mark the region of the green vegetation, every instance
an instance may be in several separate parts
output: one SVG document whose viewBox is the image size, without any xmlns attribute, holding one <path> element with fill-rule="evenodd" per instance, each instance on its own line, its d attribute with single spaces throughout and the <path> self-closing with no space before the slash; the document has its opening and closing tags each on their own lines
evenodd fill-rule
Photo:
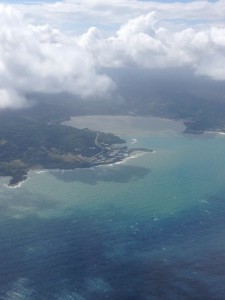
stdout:
<svg viewBox="0 0 225 300">
<path fill-rule="evenodd" d="M 101 132 L 99 135 L 98 140 L 99 144 L 107 144 L 105 145 L 119 144 L 121 143 L 121 139 L 118 139 L 118 137 L 111 133 L 105 133 Z"/>
<path fill-rule="evenodd" d="M 87 167 L 91 166 L 89 158 L 101 152 L 101 148 L 96 143 L 96 137 L 97 133 L 88 129 L 78 129 L 64 125 L 42 122 L 22 117 L 6 118 L 2 117 L 0 123 L 0 176 L 11 176 L 10 185 L 15 184 L 25 179 L 28 171 L 35 168 L 41 168 L 50 169 L 54 168 L 67 169 L 72 169 L 78 167 Z M 115 143 L 123 143 L 123 140 L 111 134 L 104 134 L 99 134 L 102 143 L 111 145 Z"/>
</svg>

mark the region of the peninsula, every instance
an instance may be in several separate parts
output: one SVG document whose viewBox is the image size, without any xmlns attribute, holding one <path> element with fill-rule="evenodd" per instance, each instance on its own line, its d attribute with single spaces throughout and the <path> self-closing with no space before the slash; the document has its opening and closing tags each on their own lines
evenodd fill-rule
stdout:
<svg viewBox="0 0 225 300">
<path fill-rule="evenodd" d="M 11 176 L 9 185 L 15 185 L 27 178 L 27 173 L 32 169 L 67 169 L 82 168 L 106 164 L 110 164 L 121 161 L 130 156 L 131 153 L 137 150 L 151 152 L 151 150 L 140 148 L 134 148 L 130 149 L 125 145 L 125 141 L 119 137 L 109 133 L 98 132 L 87 129 L 79 129 L 57 123 L 48 122 L 48 123 L 22 117 L 8 119 L 10 120 L 0 120 L 0 176 Z"/>
</svg>

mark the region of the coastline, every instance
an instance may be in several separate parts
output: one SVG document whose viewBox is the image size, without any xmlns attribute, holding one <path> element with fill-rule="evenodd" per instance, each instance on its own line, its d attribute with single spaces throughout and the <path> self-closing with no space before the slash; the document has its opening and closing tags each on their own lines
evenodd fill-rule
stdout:
<svg viewBox="0 0 225 300">
<path fill-rule="evenodd" d="M 80 128 L 84 128 L 89 126 L 95 130 L 99 130 L 104 123 L 104 130 L 108 130 L 113 133 L 119 135 L 124 136 L 132 132 L 128 127 L 131 127 L 135 136 L 137 137 L 140 135 L 139 126 L 133 126 L 139 121 L 143 121 L 144 126 L 141 131 L 141 135 L 146 135 L 144 136 L 152 135 L 156 132 L 168 132 L 172 131 L 183 134 L 200 136 L 206 133 L 214 133 L 225 135 L 225 131 L 220 128 L 214 130 L 210 130 L 192 129 L 188 127 L 190 121 L 186 119 L 173 119 L 148 115 L 137 115 L 133 116 L 129 115 L 86 115 L 84 116 L 72 116 L 68 119 L 60 123 L 65 125 Z M 116 126 L 113 124 L 116 119 Z M 124 128 L 121 131 L 120 125 Z M 132 139 L 134 144 L 136 139 Z"/>
<path fill-rule="evenodd" d="M 205 133 L 212 134 L 225 135 L 225 132 L 221 131 L 205 131 Z"/>
<path fill-rule="evenodd" d="M 120 164 L 124 164 L 128 161 L 139 157 L 145 154 L 150 153 L 154 153 L 157 151 L 149 149 L 131 148 L 133 149 L 128 149 L 129 155 L 115 161 L 111 163 L 94 164 L 90 166 L 81 167 L 77 167 L 69 169 L 58 168 L 50 169 L 38 169 L 34 168 L 29 170 L 27 173 L 26 178 L 22 180 L 15 184 L 10 184 L 10 181 L 8 184 L 4 183 L 3 185 L 8 188 L 11 189 L 21 188 L 24 183 L 31 178 L 31 177 L 30 173 L 35 172 L 33 173 L 40 174 L 45 173 L 49 171 L 54 172 L 69 172 L 80 169 L 89 169 L 101 167 L 118 165 Z M 135 153 L 136 151 L 136 154 L 132 154 Z"/>
<path fill-rule="evenodd" d="M 166 135 L 173 133 L 179 134 L 183 134 L 183 133 L 196 135 L 213 134 L 225 135 L 225 132 L 221 131 L 205 131 L 200 133 L 195 131 L 191 132 L 185 132 L 186 127 L 185 124 L 185 120 L 177 120 L 159 117 L 149 116 L 111 115 L 94 115 L 89 116 L 71 116 L 69 120 L 61 122 L 61 124 L 78 128 L 90 128 L 93 130 L 98 132 L 107 131 L 116 135 L 124 137 L 128 140 L 127 144 L 131 146 L 138 143 L 138 136 L 149 136 L 149 137 L 163 134 Z M 19 188 L 26 180 L 30 178 L 29 173 L 32 171 L 39 173 L 45 172 L 51 170 L 58 170 L 63 171 L 111 165 L 122 164 L 131 159 L 133 159 L 142 155 L 146 152 L 154 153 L 153 150 L 141 148 L 128 148 L 126 145 L 123 150 L 116 146 L 109 147 L 103 144 L 102 151 L 92 157 L 81 157 L 80 161 L 81 165 L 76 166 L 63 168 L 63 165 L 55 168 L 32 168 L 28 170 L 26 174 L 22 176 L 20 181 L 10 184 L 11 181 L 13 181 L 13 177 L 11 177 L 9 184 L 4 185 L 10 188 Z M 136 154 L 132 153 L 140 150 L 143 153 Z"/>
<path fill-rule="evenodd" d="M 69 121 L 63 121 L 61 124 L 78 128 L 90 128 L 95 131 L 100 132 L 109 132 L 118 136 L 122 136 L 131 141 L 126 143 L 132 146 L 138 142 L 138 136 L 148 136 L 162 134 L 160 133 L 168 134 L 168 132 L 175 132 L 182 133 L 185 127 L 183 121 L 171 120 L 172 119 L 161 118 L 150 116 L 129 116 L 102 115 L 98 116 L 89 116 L 71 117 Z M 63 168 L 63 165 L 55 168 L 48 168 L 44 169 L 35 167 L 29 169 L 23 178 L 21 176 L 21 180 L 11 184 L 8 182 L 7 187 L 12 188 L 19 188 L 26 180 L 30 178 L 29 173 L 33 171 L 40 173 L 50 170 L 72 170 L 82 168 L 90 168 L 109 165 L 122 164 L 131 159 L 138 157 L 146 152 L 153 152 L 153 150 L 141 148 L 129 148 L 126 146 L 122 150 L 118 146 L 109 147 L 104 145 L 101 152 L 92 158 L 85 157 L 81 157 L 81 162 L 83 162 L 84 166 L 80 165 Z M 79 126 L 71 124 L 74 120 L 83 121 Z M 95 128 L 93 124 L 97 121 L 99 127 Z M 142 153 L 136 154 L 132 153 L 138 151 L 141 149 Z"/>
<path fill-rule="evenodd" d="M 116 165 L 123 164 L 130 160 L 137 158 L 144 155 L 148 153 L 156 153 L 156 151 L 154 150 L 151 152 L 144 152 L 136 151 L 138 153 L 128 156 L 130 157 L 126 157 L 123 161 L 117 162 L 111 165 Z M 135 152 L 135 151 L 133 152 L 134 154 Z"/>
<path fill-rule="evenodd" d="M 18 184 L 11 184 L 13 185 L 7 184 L 3 184 L 4 186 L 10 189 L 12 189 L 21 188 L 24 182 L 25 183 L 29 178 L 28 176 L 26 179 L 22 181 L 17 183 Z"/>
<path fill-rule="evenodd" d="M 185 123 L 184 125 L 185 120 L 177 120 L 165 118 L 150 116 L 144 116 L 114 115 L 90 115 L 88 116 L 73 116 L 68 120 L 61 123 L 61 124 L 81 129 L 86 128 L 92 128 L 92 130 L 101 131 L 103 127 L 105 132 L 110 132 L 121 137 L 128 137 L 132 139 L 138 139 L 138 136 L 150 136 L 170 132 L 174 132 L 182 134 L 186 128 Z"/>
</svg>

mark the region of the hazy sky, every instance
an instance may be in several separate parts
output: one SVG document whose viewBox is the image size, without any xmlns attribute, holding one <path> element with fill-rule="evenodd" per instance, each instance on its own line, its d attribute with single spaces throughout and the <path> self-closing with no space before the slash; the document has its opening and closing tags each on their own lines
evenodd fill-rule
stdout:
<svg viewBox="0 0 225 300">
<path fill-rule="evenodd" d="M 20 107 L 26 105 L 27 101 L 26 95 L 37 92 L 52 93 L 67 92 L 85 98 L 96 97 L 109 98 L 117 88 L 116 81 L 104 72 L 108 68 L 115 69 L 115 73 L 122 69 L 137 68 L 139 72 L 145 69 L 174 69 L 187 68 L 192 69 L 194 74 L 207 76 L 213 80 L 225 80 L 225 0 L 215 1 L 149 1 L 127 0 L 88 0 L 40 1 L 34 0 L 12 1 L 1 1 L 0 8 L 0 108 L 11 107 Z"/>
</svg>

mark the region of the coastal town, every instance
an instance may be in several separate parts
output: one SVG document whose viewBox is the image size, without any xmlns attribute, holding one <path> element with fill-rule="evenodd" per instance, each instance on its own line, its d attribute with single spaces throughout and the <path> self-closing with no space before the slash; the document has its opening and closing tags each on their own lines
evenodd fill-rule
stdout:
<svg viewBox="0 0 225 300">
<path fill-rule="evenodd" d="M 129 148 L 125 145 L 116 144 L 108 145 L 110 144 L 100 143 L 99 140 L 100 132 L 97 132 L 96 138 L 95 140 L 95 144 L 100 150 L 101 151 L 91 157 L 83 156 L 80 153 L 78 156 L 79 160 L 84 162 L 86 163 L 90 163 L 92 166 L 101 165 L 111 164 L 122 161 L 127 158 L 134 152 L 140 151 L 145 152 L 153 152 L 153 150 L 152 149 L 142 148 Z"/>
</svg>

